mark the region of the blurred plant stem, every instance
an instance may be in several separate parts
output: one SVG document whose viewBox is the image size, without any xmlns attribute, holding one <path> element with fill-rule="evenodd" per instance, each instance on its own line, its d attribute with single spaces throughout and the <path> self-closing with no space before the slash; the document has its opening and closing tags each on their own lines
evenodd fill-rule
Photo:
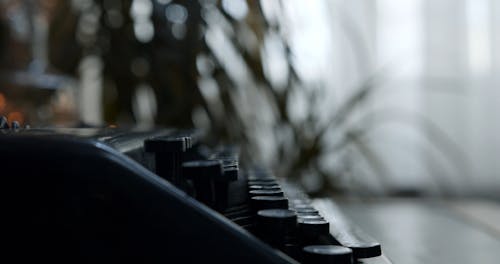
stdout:
<svg viewBox="0 0 500 264">
<path fill-rule="evenodd" d="M 292 44 L 287 32 L 288 20 L 284 16 L 286 1 L 267 3 L 260 1 L 153 1 L 149 0 L 115 1 L 94 0 L 83 3 L 72 1 L 60 1 L 50 26 L 50 62 L 60 71 L 75 75 L 79 65 L 85 56 L 94 55 L 102 58 L 104 120 L 108 123 L 117 124 L 127 121 L 139 121 L 133 102 L 148 104 L 153 102 L 136 98 L 138 87 L 151 87 L 157 109 L 154 120 L 157 125 L 180 127 L 198 126 L 208 130 L 209 139 L 220 142 L 236 143 L 242 146 L 244 160 L 254 163 L 264 163 L 274 168 L 281 176 L 298 182 L 303 176 L 316 177 L 326 184 L 315 193 L 323 193 L 340 188 L 337 180 L 347 169 L 324 170 L 319 164 L 322 157 L 332 152 L 344 155 L 342 149 L 349 147 L 356 149 L 356 156 L 351 153 L 341 159 L 350 160 L 364 159 L 383 186 L 387 183 L 389 172 L 387 165 L 363 137 L 373 129 L 371 122 L 384 123 L 393 117 L 393 113 L 385 113 L 387 120 L 375 119 L 370 115 L 358 123 L 352 124 L 352 119 L 366 107 L 388 74 L 387 70 L 372 73 L 370 65 L 364 65 L 369 52 L 355 23 L 345 14 L 339 11 L 337 20 L 353 51 L 356 67 L 365 79 L 360 85 L 351 89 L 344 87 L 330 87 L 325 83 L 312 84 L 304 80 L 295 65 Z M 453 152 L 457 161 L 463 161 L 464 157 L 442 132 L 423 118 L 415 126 L 421 125 L 431 136 L 433 144 L 442 146 L 445 153 Z M 327 89 L 339 89 L 353 91 L 348 97 L 333 107 L 333 112 L 317 110 L 317 103 L 326 100 L 323 96 Z M 280 84 L 271 73 L 266 48 L 271 40 L 284 65 L 279 74 L 287 79 Z M 292 96 L 299 96 L 308 103 L 303 118 L 298 120 L 290 113 L 295 107 Z M 266 16 L 263 4 L 273 5 L 277 17 Z M 331 138 L 340 140 L 329 146 L 324 142 Z M 332 58 L 332 63 L 343 63 Z"/>
</svg>

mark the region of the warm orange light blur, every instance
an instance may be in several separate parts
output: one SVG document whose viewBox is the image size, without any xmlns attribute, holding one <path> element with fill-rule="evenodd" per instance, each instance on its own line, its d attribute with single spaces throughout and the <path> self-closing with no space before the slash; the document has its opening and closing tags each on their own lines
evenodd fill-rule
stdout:
<svg viewBox="0 0 500 264">
<path fill-rule="evenodd" d="M 1 93 L 0 94 L 0 114 L 3 113 L 4 110 L 6 106 L 6 100 L 5 96 Z"/>
<path fill-rule="evenodd" d="M 10 122 L 13 121 L 18 121 L 21 126 L 24 122 L 24 115 L 20 112 L 10 112 L 7 117 L 7 118 Z"/>
</svg>

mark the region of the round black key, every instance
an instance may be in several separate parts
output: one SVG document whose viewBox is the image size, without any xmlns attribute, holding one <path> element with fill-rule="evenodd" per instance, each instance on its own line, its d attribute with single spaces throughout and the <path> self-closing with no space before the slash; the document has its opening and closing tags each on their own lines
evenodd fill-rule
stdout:
<svg viewBox="0 0 500 264">
<path fill-rule="evenodd" d="M 247 178 L 248 181 L 267 180 L 274 180 L 277 178 L 270 175 L 248 175 Z"/>
<path fill-rule="evenodd" d="M 277 179 L 274 177 L 268 176 L 258 177 L 250 176 L 246 179 L 249 181 L 274 181 Z"/>
<path fill-rule="evenodd" d="M 256 196 L 282 196 L 284 195 L 283 191 L 279 190 L 252 190 L 248 192 L 251 197 Z"/>
<path fill-rule="evenodd" d="M 282 196 L 253 196 L 255 197 L 251 197 L 251 206 L 253 210 L 257 212 L 257 211 L 265 209 L 288 209 L 288 199 Z"/>
<path fill-rule="evenodd" d="M 263 210 L 258 210 L 257 215 L 259 225 L 263 225 L 280 228 L 283 227 L 287 229 L 292 229 L 296 227 L 297 221 L 297 216 L 294 211 L 285 209 L 267 209 Z"/>
<path fill-rule="evenodd" d="M 352 249 L 354 258 L 356 259 L 363 258 L 368 258 L 380 256 L 382 254 L 381 247 L 379 243 L 375 241 L 339 241 L 341 244 Z M 354 232 L 350 234 L 354 236 L 352 237 L 358 237 L 359 235 Z"/>
<path fill-rule="evenodd" d="M 296 228 L 297 222 L 297 217 L 294 211 L 285 209 L 269 209 L 265 210 L 261 210 L 257 212 L 257 228 L 259 236 L 266 242 L 272 246 L 278 248 L 286 248 L 286 245 L 291 235 Z"/>
<path fill-rule="evenodd" d="M 300 209 L 294 208 L 294 210 L 298 213 L 296 214 L 303 215 L 319 215 L 319 212 L 315 209 L 309 209 L 311 208 L 305 209 Z"/>
<path fill-rule="evenodd" d="M 329 222 L 325 220 L 317 219 L 300 219 L 299 217 L 298 224 L 298 228 L 300 233 L 309 237 L 312 237 L 322 235 L 328 235 L 329 233 Z"/>
<path fill-rule="evenodd" d="M 270 181 L 248 181 L 248 185 L 268 185 L 266 186 L 273 185 L 278 185 L 278 183 L 274 180 Z"/>
<path fill-rule="evenodd" d="M 250 185 L 247 187 L 251 190 L 281 190 L 281 187 L 278 185 Z"/>
<path fill-rule="evenodd" d="M 322 216 L 318 215 L 298 215 L 299 220 L 324 220 L 324 218 Z"/>
<path fill-rule="evenodd" d="M 346 247 L 329 245 L 311 245 L 303 248 L 303 263 L 306 264 L 353 264 L 352 250 Z"/>
</svg>

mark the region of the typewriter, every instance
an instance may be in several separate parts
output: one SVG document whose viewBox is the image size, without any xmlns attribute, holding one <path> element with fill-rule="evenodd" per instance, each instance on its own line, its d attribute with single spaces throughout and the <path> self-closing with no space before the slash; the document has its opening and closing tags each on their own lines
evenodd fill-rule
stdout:
<svg viewBox="0 0 500 264">
<path fill-rule="evenodd" d="M 120 263 L 124 262 L 155 263 L 391 263 L 383 256 L 380 244 L 345 218 L 331 199 L 311 199 L 299 187 L 274 176 L 272 172 L 239 159 L 238 148 L 233 146 L 206 147 L 201 132 L 170 129 L 140 130 L 136 129 L 124 130 L 113 128 L 53 128 L 39 129 L 20 128 L 17 123 L 8 124 L 3 118 L 0 123 L 0 154 L 2 178 L 3 222 L 2 234 L 4 258 L 13 257 L 17 262 L 40 261 L 75 263 Z"/>
</svg>

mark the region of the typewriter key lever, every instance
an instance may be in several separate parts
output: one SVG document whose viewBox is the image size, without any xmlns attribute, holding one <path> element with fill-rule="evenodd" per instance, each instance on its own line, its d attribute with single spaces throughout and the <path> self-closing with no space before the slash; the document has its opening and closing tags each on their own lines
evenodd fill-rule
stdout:
<svg viewBox="0 0 500 264">
<path fill-rule="evenodd" d="M 220 211 L 224 211 L 228 206 L 229 192 L 229 186 L 230 182 L 234 182 L 238 179 L 239 171 L 238 167 L 230 167 L 224 166 L 223 162 L 223 173 L 218 177 L 214 179 L 216 209 Z"/>
<path fill-rule="evenodd" d="M 181 171 L 182 155 L 190 146 L 190 140 L 186 137 L 158 137 L 145 140 L 144 143 L 144 148 L 146 152 L 154 153 L 155 159 L 156 173 L 161 177 L 175 184 L 179 184 L 181 180 Z"/>
<path fill-rule="evenodd" d="M 216 206 L 216 196 L 215 191 L 216 181 L 223 177 L 223 168 L 221 162 L 216 160 L 200 160 L 198 161 L 191 161 L 183 163 L 182 168 L 183 176 L 187 179 L 192 181 L 195 191 L 195 198 L 210 207 L 215 208 Z"/>
</svg>

